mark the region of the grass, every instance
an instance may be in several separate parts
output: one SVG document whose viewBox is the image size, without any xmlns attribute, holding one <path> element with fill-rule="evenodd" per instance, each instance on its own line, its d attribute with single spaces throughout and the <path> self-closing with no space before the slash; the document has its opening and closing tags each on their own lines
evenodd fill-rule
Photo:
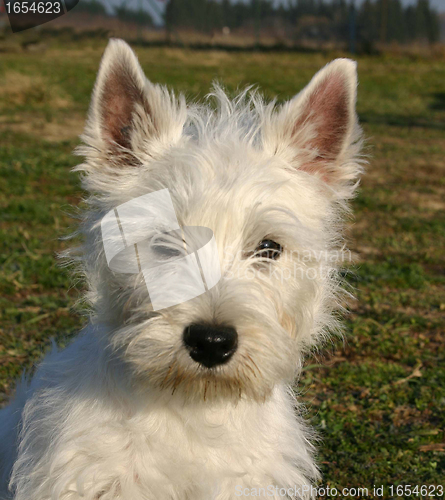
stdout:
<svg viewBox="0 0 445 500">
<path fill-rule="evenodd" d="M 308 359 L 299 387 L 308 408 L 307 417 L 320 433 L 319 459 L 324 477 L 323 484 L 333 487 L 369 487 L 396 484 L 444 484 L 445 461 L 445 292 L 444 253 L 445 239 L 445 61 L 381 56 L 358 58 L 360 80 L 358 109 L 368 140 L 368 149 L 372 159 L 354 207 L 355 218 L 348 235 L 357 260 L 355 271 L 349 279 L 358 296 L 347 318 L 347 341 L 333 344 L 325 355 Z M 57 266 L 54 255 L 67 245 L 57 237 L 69 233 L 74 223 L 67 214 L 70 205 L 78 203 L 82 195 L 77 177 L 69 171 L 78 161 L 71 154 L 81 130 L 104 42 L 95 40 L 81 45 L 49 48 L 43 53 L 2 54 L 0 62 L 0 290 L 0 402 L 12 393 L 16 376 L 40 359 L 53 337 L 62 344 L 77 332 L 82 321 L 71 308 L 83 285 L 73 286 L 67 272 Z M 316 70 L 338 54 L 190 52 L 185 50 L 161 48 L 140 48 L 137 52 L 148 77 L 194 97 L 206 94 L 212 81 L 218 78 L 232 91 L 247 84 L 257 84 L 268 97 L 288 98 L 304 86 Z M 386 488 L 384 498 L 392 497 Z"/>
</svg>

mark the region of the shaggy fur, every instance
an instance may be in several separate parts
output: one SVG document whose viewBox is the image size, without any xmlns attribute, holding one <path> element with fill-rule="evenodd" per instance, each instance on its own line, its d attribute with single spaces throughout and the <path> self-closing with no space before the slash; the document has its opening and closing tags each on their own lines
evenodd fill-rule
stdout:
<svg viewBox="0 0 445 500">
<path fill-rule="evenodd" d="M 232 100 L 216 85 L 208 105 L 191 105 L 146 79 L 133 52 L 123 41 L 111 40 L 102 60 L 80 152 L 86 161 L 77 168 L 90 195 L 80 228 L 85 240 L 80 252 L 71 254 L 86 279 L 91 312 L 89 325 L 67 349 L 50 353 L 40 365 L 31 381 L 23 380 L 11 405 L 0 412 L 0 498 L 21 500 L 228 500 L 240 497 L 237 488 L 297 487 L 313 484 L 319 477 L 308 430 L 296 412 L 297 404 L 290 389 L 299 372 L 304 354 L 339 326 L 333 312 L 339 308 L 341 249 L 341 221 L 356 187 L 361 169 L 359 154 L 361 142 L 355 111 L 357 81 L 355 63 L 341 58 L 323 68 L 302 92 L 284 105 L 266 104 L 256 92 L 248 90 Z M 206 226 L 214 232 L 221 261 L 222 279 L 213 289 L 185 303 L 154 312 L 141 274 L 114 273 L 106 263 L 100 229 L 101 218 L 120 204 L 166 187 L 170 193 L 181 226 Z M 183 331 L 189 324 L 202 322 L 235 326 L 238 333 L 238 349 L 228 363 L 209 369 L 194 361 L 183 344 Z M 277 260 L 260 257 L 256 249 L 264 238 L 278 242 L 284 250 Z M 309 498 L 308 492 L 295 497 Z"/>
</svg>

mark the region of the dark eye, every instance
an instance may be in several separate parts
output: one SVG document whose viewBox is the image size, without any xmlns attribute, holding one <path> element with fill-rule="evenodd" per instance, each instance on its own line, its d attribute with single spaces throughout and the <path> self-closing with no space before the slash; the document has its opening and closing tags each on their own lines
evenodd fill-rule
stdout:
<svg viewBox="0 0 445 500">
<path fill-rule="evenodd" d="M 179 257 L 183 256 L 183 248 L 179 245 L 181 245 L 182 239 L 180 240 L 171 235 L 167 234 L 163 235 L 162 234 L 154 237 L 150 245 L 151 250 L 155 259 L 159 261 L 165 261 L 172 260 Z"/>
<path fill-rule="evenodd" d="M 180 249 L 172 248 L 169 244 L 163 245 L 161 243 L 152 246 L 152 250 L 153 250 L 155 254 L 157 259 L 162 260 L 170 260 L 174 258 L 177 258 L 182 256 Z"/>
<path fill-rule="evenodd" d="M 255 256 L 262 258 L 273 259 L 277 260 L 282 252 L 282 246 L 278 243 L 269 239 L 265 239 L 260 242 L 255 251 Z"/>
</svg>

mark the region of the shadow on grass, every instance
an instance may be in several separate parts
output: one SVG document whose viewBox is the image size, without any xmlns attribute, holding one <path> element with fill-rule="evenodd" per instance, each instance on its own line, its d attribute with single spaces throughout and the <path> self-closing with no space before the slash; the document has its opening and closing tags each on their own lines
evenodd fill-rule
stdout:
<svg viewBox="0 0 445 500">
<path fill-rule="evenodd" d="M 432 120 L 419 116 L 409 116 L 385 114 L 380 114 L 367 112 L 359 114 L 360 121 L 363 123 L 387 125 L 402 127 L 415 127 L 440 130 L 445 130 L 445 122 L 438 120 Z M 444 101 L 439 105 L 445 106 L 445 93 L 443 93 Z M 441 110 L 445 108 L 436 107 L 435 110 Z"/>
<path fill-rule="evenodd" d="M 445 109 L 445 92 L 437 92 L 430 95 L 433 97 L 433 101 L 429 106 L 430 109 L 436 111 L 444 111 Z"/>
</svg>

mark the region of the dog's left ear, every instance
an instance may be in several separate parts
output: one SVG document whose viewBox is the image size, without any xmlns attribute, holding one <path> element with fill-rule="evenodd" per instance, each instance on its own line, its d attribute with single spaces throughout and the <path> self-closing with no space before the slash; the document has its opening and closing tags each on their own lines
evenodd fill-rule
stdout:
<svg viewBox="0 0 445 500">
<path fill-rule="evenodd" d="M 165 88 L 151 83 L 145 76 L 133 51 L 123 40 L 111 39 L 103 56 L 93 93 L 89 115 L 83 139 L 98 152 L 113 159 L 120 158 L 130 160 L 145 154 L 152 156 L 157 150 L 179 139 L 181 135 L 185 118 L 185 103 L 177 101 Z"/>
<path fill-rule="evenodd" d="M 281 108 L 269 124 L 270 129 L 265 131 L 265 145 L 272 153 L 282 155 L 295 168 L 318 176 L 335 189 L 340 185 L 347 185 L 356 180 L 361 169 L 356 159 L 360 149 L 360 131 L 355 110 L 357 82 L 356 62 L 346 59 L 337 59 L 326 66 L 315 75 L 310 83 L 298 94 Z"/>
</svg>

